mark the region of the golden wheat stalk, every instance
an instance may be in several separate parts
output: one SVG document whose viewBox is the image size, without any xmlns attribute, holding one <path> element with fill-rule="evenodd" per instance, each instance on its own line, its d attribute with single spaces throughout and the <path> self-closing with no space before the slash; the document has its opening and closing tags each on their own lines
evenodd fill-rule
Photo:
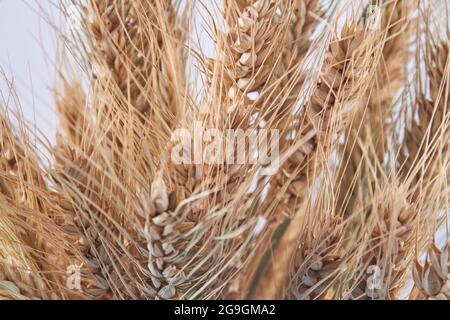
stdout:
<svg viewBox="0 0 450 320">
<path fill-rule="evenodd" d="M 303 142 L 294 152 L 281 167 L 281 173 L 275 177 L 280 189 L 285 183 L 289 186 L 285 195 L 286 199 L 279 209 L 286 210 L 287 216 L 292 216 L 307 197 L 308 188 L 321 171 L 320 167 L 326 163 L 326 158 L 335 143 L 335 132 L 341 132 L 351 118 L 361 107 L 361 98 L 365 88 L 365 80 L 371 76 L 375 65 L 376 49 L 378 45 L 375 41 L 377 33 L 373 33 L 371 38 L 366 38 L 367 32 L 364 27 L 353 24 L 346 24 L 339 38 L 333 40 L 330 44 L 322 76 L 312 96 L 310 105 L 303 112 L 298 140 Z M 268 267 L 267 272 L 257 291 L 256 298 L 275 298 L 279 296 L 286 285 L 286 272 L 282 272 L 285 276 L 281 278 L 274 275 L 289 266 L 292 255 L 296 250 L 291 241 L 284 243 L 284 239 L 293 239 L 292 234 L 299 236 L 296 226 L 291 224 L 282 239 Z M 304 142 L 302 137 L 308 137 Z"/>
<path fill-rule="evenodd" d="M 380 194 L 380 200 L 373 204 L 365 223 L 368 225 L 365 244 L 367 246 L 365 250 L 360 249 L 364 254 L 355 270 L 362 273 L 361 279 L 357 276 L 358 282 L 354 286 L 351 294 L 353 299 L 395 299 L 407 281 L 407 273 L 413 258 L 416 232 L 415 228 L 417 219 L 422 218 L 421 212 L 426 212 L 427 208 L 420 208 L 418 204 L 411 204 L 408 199 L 408 189 L 404 184 L 389 190 L 386 195 Z M 371 271 L 367 268 L 379 268 L 380 272 L 375 275 L 381 284 L 373 284 L 370 280 Z"/>
<path fill-rule="evenodd" d="M 425 97 L 425 94 L 419 90 L 414 110 L 418 116 L 411 119 L 410 126 L 406 128 L 405 138 L 400 150 L 399 161 L 405 176 L 409 177 L 415 181 L 433 181 L 440 173 L 440 167 L 443 164 L 440 159 L 440 155 L 444 156 L 448 154 L 450 138 L 448 134 L 449 122 L 449 109 L 448 105 L 449 95 L 449 80 L 448 71 L 450 67 L 450 59 L 449 40 L 447 39 L 435 45 L 430 43 L 430 56 L 426 58 L 426 66 L 430 81 L 431 100 Z"/>
<path fill-rule="evenodd" d="M 272 117 L 283 119 L 281 120 L 277 119 L 276 127 L 284 131 L 289 131 L 283 127 L 288 124 L 295 109 L 295 105 L 304 86 L 306 76 L 304 68 L 305 59 L 308 53 L 312 48 L 313 40 L 312 35 L 324 15 L 325 11 L 321 4 L 316 0 L 296 0 L 284 2 L 282 7 L 289 12 L 289 19 L 286 43 L 280 57 L 280 61 L 274 69 L 275 77 L 272 77 L 271 86 L 268 86 L 263 95 L 258 98 L 260 109 L 267 113 L 266 118 L 269 119 Z M 280 100 L 268 105 L 263 103 L 269 99 Z M 277 104 L 282 104 L 282 107 L 277 107 Z M 274 110 L 278 111 L 274 114 Z"/>
<path fill-rule="evenodd" d="M 374 85 L 369 87 L 367 94 L 368 95 L 367 104 L 360 112 L 356 113 L 351 125 L 345 134 L 345 143 L 340 151 L 342 162 L 337 178 L 338 188 L 338 204 L 345 210 L 355 199 L 357 190 L 355 184 L 360 181 L 365 169 L 360 165 L 363 163 L 364 151 L 360 145 L 372 145 L 376 152 L 376 160 L 382 163 L 387 150 L 387 140 L 393 126 L 389 123 L 393 110 L 394 98 L 401 86 L 405 84 L 406 76 L 405 70 L 408 59 L 411 55 L 412 36 L 416 28 L 415 18 L 413 18 L 418 6 L 418 1 L 399 1 L 386 1 L 383 5 L 376 8 L 383 11 L 375 13 L 380 15 L 379 27 L 385 39 L 381 60 L 377 68 L 376 76 L 371 81 Z M 367 20 L 371 17 L 363 17 Z"/>
<path fill-rule="evenodd" d="M 250 117 L 255 113 L 257 103 L 248 96 L 249 93 L 261 92 L 276 69 L 277 61 L 276 48 L 285 46 L 286 36 L 281 27 L 286 24 L 286 11 L 279 17 L 276 12 L 279 6 L 277 1 L 256 1 L 252 3 L 248 2 L 243 6 L 244 2 L 230 1 L 226 3 L 225 12 L 234 12 L 227 16 L 229 30 L 224 34 L 217 34 L 217 47 L 220 59 L 209 61 L 208 67 L 211 74 L 217 76 L 210 79 L 212 88 L 216 90 L 217 97 L 225 102 L 223 112 L 227 113 L 225 127 L 246 129 L 249 125 Z"/>
<path fill-rule="evenodd" d="M 209 266 L 225 268 L 225 266 L 214 266 L 215 261 L 225 265 L 226 262 L 215 256 L 216 252 L 230 250 L 228 246 L 236 245 L 232 239 L 227 241 L 224 245 L 209 245 L 208 241 L 215 236 L 220 237 L 225 230 L 217 229 L 216 225 L 222 223 L 219 216 L 213 217 L 223 211 L 228 210 L 234 185 L 237 190 L 241 188 L 231 174 L 218 167 L 203 165 L 196 166 L 167 164 L 152 183 L 150 202 L 146 207 L 146 227 L 150 252 L 149 263 L 155 293 L 160 299 L 187 297 L 192 294 L 214 294 L 216 279 L 225 273 L 225 269 L 215 274 L 211 280 L 200 273 Z M 215 116 L 220 128 L 248 128 L 250 116 L 255 112 L 254 105 L 246 103 L 245 93 L 260 90 L 269 77 L 270 65 L 267 63 L 273 59 L 276 44 L 281 42 L 280 24 L 274 20 L 275 14 L 275 4 L 265 1 L 257 1 L 242 8 L 234 19 L 229 20 L 229 30 L 224 34 L 218 34 L 218 49 L 221 59 L 209 62 L 209 72 L 219 70 L 225 78 L 210 78 L 213 95 L 217 95 L 219 104 L 211 105 L 211 110 L 204 114 L 193 115 L 208 121 L 216 121 L 211 115 Z M 212 194 L 210 201 L 206 201 L 199 195 L 204 190 Z M 193 133 L 204 128 L 191 125 L 189 130 Z M 226 108 L 215 115 L 212 109 L 218 107 Z M 210 282 L 208 290 L 202 287 L 205 281 Z M 268 48 L 263 46 L 264 41 L 270 41 Z M 195 287 L 207 292 L 196 293 Z M 230 228 L 236 228 L 235 223 L 230 222 Z M 201 219 L 208 221 L 208 215 L 213 216 L 208 223 Z M 219 192 L 220 188 L 226 188 L 226 192 Z M 233 5 L 233 1 L 226 4 Z"/>
<path fill-rule="evenodd" d="M 59 164 L 53 176 L 57 182 L 61 199 L 72 217 L 68 223 L 84 233 L 86 245 L 85 260 L 87 260 L 86 273 L 95 275 L 85 286 L 87 294 L 99 298 L 105 298 L 109 296 L 153 298 L 152 288 L 143 279 L 149 277 L 142 254 L 145 244 L 145 235 L 142 221 L 144 213 L 138 208 L 139 204 L 127 199 L 136 198 L 136 194 L 152 177 L 154 172 L 144 165 L 152 155 L 160 152 L 161 144 L 167 139 L 169 131 L 179 120 L 180 100 L 175 100 L 183 94 L 184 72 L 183 34 L 179 28 L 174 7 L 168 2 L 127 1 L 123 2 L 103 1 L 90 1 L 85 5 L 75 4 L 82 13 L 82 31 L 87 45 L 81 55 L 95 75 L 91 88 L 97 86 L 86 110 L 86 114 L 94 114 L 78 132 L 83 136 L 80 145 L 58 143 L 59 147 L 55 154 Z M 70 99 L 66 99 L 61 109 L 68 114 Z M 94 141 L 95 135 L 104 137 L 100 144 Z M 155 140 L 142 139 L 137 135 L 152 136 Z M 76 101 L 78 111 L 83 109 L 82 101 Z M 129 180 L 130 175 L 139 175 L 139 179 Z M 104 199 L 111 199 L 112 205 Z"/>
<path fill-rule="evenodd" d="M 415 0 L 370 1 L 364 17 L 360 18 L 366 2 L 350 1 L 335 3 L 316 0 L 225 0 L 219 18 L 209 5 L 200 4 L 212 22 L 206 31 L 214 43 L 214 56 L 208 57 L 198 49 L 195 36 L 194 2 L 147 0 L 60 0 L 62 11 L 73 21 L 72 8 L 81 16 L 64 39 L 84 75 L 70 79 L 58 64 L 62 81 L 53 93 L 60 121 L 54 146 L 49 143 L 19 115 L 12 119 L 9 109 L 18 98 L 8 92 L 0 108 L 0 299 L 205 299 L 220 298 L 281 299 L 398 299 L 413 270 L 414 289 L 408 294 L 411 299 L 449 299 L 448 239 L 442 248 L 427 245 L 447 220 L 449 149 L 449 38 L 433 19 L 433 9 Z M 221 156 L 217 162 L 206 160 L 212 144 L 203 135 L 199 150 L 197 135 L 211 128 L 247 132 L 232 143 L 246 146 L 244 164 L 227 163 Z M 279 170 L 272 176 L 265 176 L 266 164 L 250 162 L 261 146 L 253 146 L 246 133 L 260 133 L 265 129 L 279 130 Z M 173 156 L 179 148 L 174 138 L 180 127 L 191 146 L 191 162 L 178 163 Z M 198 61 L 205 83 L 196 82 L 189 73 Z M 229 148 L 226 134 L 213 142 Z M 375 284 L 368 270 L 376 270 L 380 286 Z M 415 81 L 409 82 L 409 70 L 415 69 Z M 417 53 L 414 60 L 408 61 L 413 46 Z M 426 247 L 425 261 L 419 258 Z M 242 150 L 233 150 L 234 159 Z M 401 101 L 394 100 L 402 90 Z"/>
</svg>

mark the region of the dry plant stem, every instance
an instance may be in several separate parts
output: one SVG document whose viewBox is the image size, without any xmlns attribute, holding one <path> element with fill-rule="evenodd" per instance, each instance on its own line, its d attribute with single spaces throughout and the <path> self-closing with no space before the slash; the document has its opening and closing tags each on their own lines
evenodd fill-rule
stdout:
<svg viewBox="0 0 450 320">
<path fill-rule="evenodd" d="M 299 140 L 311 131 L 315 133 L 290 157 L 282 164 L 281 173 L 275 176 L 281 190 L 286 183 L 288 187 L 284 201 L 280 206 L 280 210 L 285 210 L 288 215 L 293 216 L 306 197 L 308 188 L 321 171 L 320 167 L 327 162 L 327 156 L 335 143 L 335 132 L 342 132 L 349 120 L 361 107 L 361 97 L 365 89 L 365 80 L 372 74 L 376 52 L 376 32 L 368 36 L 363 27 L 354 24 L 345 26 L 340 37 L 330 43 L 326 61 L 321 78 L 313 94 L 310 105 L 304 110 L 301 123 L 302 127 L 298 137 Z M 276 298 L 282 293 L 287 284 L 286 276 L 289 272 L 281 271 L 280 267 L 284 269 L 291 263 L 280 264 L 282 252 L 290 251 L 294 252 L 292 245 L 285 247 L 280 245 L 274 253 L 264 278 L 258 286 L 254 298 L 261 298 L 265 299 Z M 300 238 L 299 230 L 292 228 L 290 232 L 286 233 L 281 240 L 282 245 L 285 238 L 289 239 L 294 238 L 291 232 L 297 233 L 295 237 Z M 284 277 L 275 277 L 279 273 L 284 274 Z"/>
</svg>

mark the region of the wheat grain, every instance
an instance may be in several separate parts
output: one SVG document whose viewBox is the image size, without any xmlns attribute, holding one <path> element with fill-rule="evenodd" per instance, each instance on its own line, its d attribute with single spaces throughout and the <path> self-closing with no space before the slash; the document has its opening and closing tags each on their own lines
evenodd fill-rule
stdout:
<svg viewBox="0 0 450 320">
<path fill-rule="evenodd" d="M 416 295 L 416 296 L 431 300 L 450 300 L 450 276 L 449 272 L 450 268 L 450 258 L 448 243 L 447 239 L 446 245 L 441 249 L 435 244 L 431 245 L 427 252 L 427 259 L 424 265 L 423 265 L 416 261 L 413 270 L 413 278 L 416 286 L 415 293 L 414 290 L 412 296 Z"/>
<path fill-rule="evenodd" d="M 334 40 L 330 45 L 326 63 L 320 82 L 314 92 L 310 104 L 303 113 L 300 122 L 300 131 L 297 135 L 299 140 L 311 132 L 314 132 L 308 139 L 282 166 L 281 172 L 277 177 L 277 184 L 280 189 L 287 183 L 288 186 L 284 202 L 288 204 L 300 204 L 307 188 L 321 171 L 319 167 L 324 161 L 321 157 L 328 154 L 335 141 L 330 135 L 343 130 L 352 117 L 361 107 L 361 99 L 363 92 L 364 81 L 369 74 L 372 67 L 373 44 L 365 43 L 366 33 L 362 27 L 354 26 L 345 26 L 341 36 L 341 40 Z M 295 205 L 289 209 L 288 214 L 295 212 Z M 335 128 L 338 124 L 341 128 Z"/>
<path fill-rule="evenodd" d="M 351 125 L 347 131 L 345 141 L 341 151 L 342 163 L 337 180 L 339 187 L 338 201 L 343 210 L 354 200 L 355 194 L 352 195 L 355 181 L 359 181 L 364 171 L 362 167 L 364 152 L 360 146 L 360 142 L 365 146 L 371 144 L 376 151 L 376 161 L 383 162 L 387 149 L 387 142 L 392 126 L 389 122 L 393 109 L 394 97 L 406 80 L 405 67 L 411 52 L 411 39 L 416 26 L 413 16 L 418 6 L 418 1 L 395 1 L 386 2 L 381 8 L 383 12 L 381 16 L 380 27 L 386 40 L 383 48 L 381 60 L 378 65 L 375 78 L 371 81 L 374 85 L 369 87 L 367 94 L 369 98 L 366 107 L 355 115 Z"/>
<path fill-rule="evenodd" d="M 301 147 L 294 150 L 294 154 L 281 166 L 281 173 L 275 177 L 278 186 L 282 191 L 284 183 L 288 185 L 285 196 L 284 202 L 280 207 L 289 216 L 293 216 L 306 198 L 308 187 L 320 171 L 320 165 L 327 161 L 320 159 L 323 155 L 327 155 L 334 144 L 334 129 L 338 132 L 342 130 L 339 126 L 345 127 L 352 116 L 361 106 L 360 99 L 364 90 L 364 80 L 372 73 L 374 49 L 376 45 L 373 38 L 367 42 L 364 41 L 366 33 L 363 27 L 354 24 L 344 26 L 341 36 L 330 43 L 327 58 L 321 79 L 314 92 L 310 104 L 303 113 L 301 122 L 302 127 L 297 139 L 302 142 L 302 136 L 306 138 Z M 286 259 L 280 259 L 279 255 L 288 256 L 284 253 L 293 251 L 292 241 L 287 241 L 286 246 L 280 245 L 275 254 L 265 276 L 259 285 L 257 297 L 262 298 L 276 297 L 280 294 L 280 290 L 286 286 L 286 272 L 281 272 L 284 276 L 280 278 L 274 275 L 280 272 L 279 268 L 283 269 L 290 265 Z M 292 239 L 296 235 L 298 240 L 300 230 L 293 227 L 286 232 L 281 241 L 283 245 L 283 238 Z"/>
<path fill-rule="evenodd" d="M 407 186 L 398 186 L 388 192 L 385 196 L 381 196 L 379 201 L 375 202 L 365 223 L 370 226 L 365 232 L 369 232 L 368 239 L 365 243 L 367 249 L 361 251 L 366 252 L 355 269 L 364 274 L 361 276 L 357 276 L 358 281 L 354 286 L 351 294 L 353 298 L 362 299 L 394 299 L 406 281 L 406 275 L 414 253 L 414 240 L 415 233 L 414 226 L 421 210 L 417 207 L 408 202 Z M 381 270 L 377 276 L 382 284 L 373 288 L 368 281 L 370 274 L 366 272 L 370 266 L 375 266 Z"/>
<path fill-rule="evenodd" d="M 153 181 L 151 188 L 151 192 L 150 207 L 147 208 L 145 229 L 149 254 L 148 265 L 151 275 L 152 286 L 154 290 L 154 296 L 163 299 L 172 299 L 180 295 L 180 290 L 186 285 L 188 280 L 184 270 L 181 261 L 185 259 L 183 251 L 179 250 L 177 246 L 182 233 L 186 231 L 190 224 L 189 222 L 181 223 L 177 220 L 181 218 L 176 216 L 176 205 L 180 203 L 182 199 L 180 193 L 173 192 L 169 195 L 161 173 Z"/>
<path fill-rule="evenodd" d="M 342 259 L 339 251 L 342 239 L 342 222 L 335 219 L 331 220 L 323 220 L 318 234 L 310 233 L 305 239 L 301 239 L 295 260 L 294 265 L 296 273 L 293 277 L 294 282 L 291 286 L 291 290 L 294 297 L 301 300 L 310 299 L 322 299 L 326 297 L 332 283 L 331 279 L 333 275 L 339 268 Z"/>
<path fill-rule="evenodd" d="M 209 61 L 209 68 L 213 75 L 221 75 L 210 80 L 217 93 L 215 93 L 219 98 L 225 101 L 224 106 L 225 110 L 220 111 L 228 113 L 225 125 L 231 128 L 241 128 L 246 129 L 249 125 L 249 119 L 256 112 L 257 102 L 249 98 L 248 93 L 261 92 L 271 77 L 278 64 L 276 53 L 277 47 L 284 47 L 286 37 L 282 30 L 282 26 L 286 24 L 287 14 L 277 15 L 278 1 L 256 1 L 252 3 L 234 1 L 226 2 L 225 12 L 234 12 L 226 16 L 228 20 L 229 30 L 224 34 L 218 34 L 217 39 L 220 60 Z"/>
<path fill-rule="evenodd" d="M 392 0 L 375 2 L 382 9 L 381 30 L 376 30 L 377 16 L 360 17 L 364 4 L 357 1 L 336 2 L 312 0 L 226 0 L 220 17 L 206 5 L 210 28 L 205 30 L 215 44 L 214 57 L 207 57 L 197 37 L 193 2 L 133 0 L 59 0 L 71 3 L 80 15 L 80 26 L 73 26 L 63 40 L 81 68 L 81 77 L 67 77 L 61 64 L 62 83 L 54 90 L 56 108 L 60 117 L 55 146 L 19 115 L 11 120 L 9 111 L 16 98 L 10 91 L 2 100 L 0 119 L 0 299 L 209 299 L 214 298 L 293 299 L 398 299 L 412 267 L 415 285 L 410 299 L 449 299 L 448 243 L 442 248 L 429 246 L 425 263 L 413 262 L 446 219 L 448 184 L 448 146 L 449 38 L 434 24 L 432 8 L 418 1 Z M 264 165 L 247 163 L 256 147 L 246 154 L 246 164 L 212 163 L 195 159 L 193 164 L 178 164 L 170 157 L 177 146 L 171 136 L 175 128 L 186 128 L 192 143 L 198 133 L 211 128 L 241 130 L 279 129 L 280 169 L 274 176 L 263 176 Z M 81 291 L 68 286 L 68 266 L 80 268 Z M 379 266 L 382 286 L 373 289 L 368 267 Z M 194 80 L 190 64 L 206 73 Z M 408 59 L 415 46 L 416 59 Z M 67 7 L 60 6 L 70 20 Z"/>
</svg>

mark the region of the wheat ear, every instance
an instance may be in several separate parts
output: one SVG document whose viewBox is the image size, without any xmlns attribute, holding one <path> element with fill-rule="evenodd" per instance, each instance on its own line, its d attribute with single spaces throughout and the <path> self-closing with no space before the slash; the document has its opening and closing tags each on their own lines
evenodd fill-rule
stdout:
<svg viewBox="0 0 450 320">
<path fill-rule="evenodd" d="M 421 264 L 416 261 L 413 270 L 413 276 L 415 287 L 411 295 L 411 298 L 422 298 L 432 300 L 450 300 L 450 263 L 449 240 L 447 239 L 445 246 L 441 249 L 435 244 L 431 245 L 427 252 L 427 256 L 425 264 Z"/>
<path fill-rule="evenodd" d="M 449 145 L 449 138 L 448 131 L 449 123 L 448 119 L 449 111 L 448 103 L 449 97 L 449 78 L 448 73 L 450 66 L 450 46 L 448 40 L 440 42 L 436 45 L 430 44 L 430 55 L 426 61 L 426 65 L 430 81 L 431 100 L 425 97 L 425 93 L 419 92 L 416 101 L 415 110 L 418 116 L 411 120 L 410 126 L 406 129 L 405 138 L 400 151 L 399 160 L 404 176 L 408 176 L 416 182 L 425 180 L 429 182 L 435 179 L 440 173 L 439 154 L 448 155 Z M 426 165 L 424 165 L 424 159 L 428 159 Z"/>
<path fill-rule="evenodd" d="M 0 216 L 2 232 L 1 247 L 2 264 L 4 269 L 1 280 L 8 281 L 13 281 L 17 280 L 17 284 L 21 284 L 18 290 L 26 295 L 46 299 L 54 299 L 59 296 L 53 292 L 56 288 L 55 284 L 58 276 L 52 270 L 61 271 L 57 266 L 51 265 L 58 262 L 58 258 L 65 259 L 64 255 L 60 255 L 60 250 L 50 243 L 49 238 L 57 234 L 48 234 L 54 230 L 48 230 L 46 216 L 39 196 L 47 191 L 41 169 L 38 164 L 38 158 L 33 149 L 27 142 L 21 141 L 13 131 L 8 115 L 5 113 L 0 115 L 0 206 L 2 207 Z M 39 272 L 46 269 L 48 273 L 44 276 Z"/>
<path fill-rule="evenodd" d="M 367 240 L 363 241 L 367 249 L 361 250 L 364 254 L 355 270 L 364 274 L 351 292 L 354 299 L 395 299 L 397 295 L 407 280 L 407 273 L 413 258 L 416 233 L 415 226 L 419 218 L 423 218 L 421 212 L 426 212 L 426 208 L 422 208 L 420 203 L 410 203 L 408 188 L 405 184 L 392 189 L 386 188 L 390 191 L 384 196 L 382 192 L 374 197 L 380 198 L 371 207 L 371 212 L 365 220 Z M 377 275 L 382 284 L 372 288 L 368 280 L 371 273 L 366 272 L 370 266 L 379 268 L 380 271 Z"/>
<path fill-rule="evenodd" d="M 274 177 L 282 190 L 284 184 L 288 185 L 285 202 L 279 207 L 287 211 L 288 215 L 292 216 L 304 201 L 308 187 L 319 173 L 321 164 L 326 160 L 321 157 L 329 153 L 335 142 L 333 136 L 335 132 L 341 132 L 353 115 L 361 106 L 361 98 L 365 88 L 364 81 L 373 73 L 376 43 L 374 36 L 368 41 L 364 27 L 353 24 L 347 24 L 344 28 L 340 37 L 330 43 L 326 61 L 320 81 L 312 96 L 311 103 L 302 113 L 301 130 L 297 139 L 301 141 L 305 140 L 282 165 L 281 173 Z M 286 272 L 279 272 L 288 266 L 296 247 L 288 240 L 293 238 L 293 234 L 299 238 L 298 229 L 292 224 L 283 236 L 268 267 L 267 272 L 257 289 L 255 298 L 263 298 L 278 297 L 286 285 Z M 285 275 L 280 278 L 275 275 L 280 273 Z M 283 239 L 288 239 L 285 244 Z"/>
<path fill-rule="evenodd" d="M 372 80 L 373 86 L 369 87 L 366 107 L 356 114 L 351 125 L 345 134 L 345 142 L 340 152 L 342 161 L 337 178 L 339 184 L 338 197 L 338 202 L 343 209 L 347 208 L 347 212 L 351 211 L 350 205 L 356 198 L 355 182 L 359 180 L 364 171 L 361 165 L 363 162 L 364 152 L 359 145 L 371 145 L 377 151 L 375 155 L 377 160 L 382 163 L 387 150 L 387 141 L 392 125 L 388 123 L 393 111 L 394 98 L 405 81 L 405 73 L 406 63 L 411 55 L 412 36 L 416 26 L 413 15 L 418 5 L 418 1 L 395 1 L 388 1 L 379 8 L 383 10 L 381 17 L 380 27 L 386 40 L 383 47 L 382 56 L 376 71 L 376 77 Z"/>
</svg>

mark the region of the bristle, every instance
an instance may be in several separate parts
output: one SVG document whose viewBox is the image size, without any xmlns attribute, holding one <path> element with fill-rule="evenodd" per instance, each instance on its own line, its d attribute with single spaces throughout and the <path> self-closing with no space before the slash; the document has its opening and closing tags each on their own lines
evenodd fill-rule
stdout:
<svg viewBox="0 0 450 320">
<path fill-rule="evenodd" d="M 415 298 L 433 300 L 450 300 L 450 255 L 449 240 L 447 240 L 445 246 L 441 249 L 435 244 L 431 245 L 428 251 L 425 264 L 421 264 L 416 261 L 413 270 L 413 277 L 415 285 L 419 292 L 420 293 L 414 296 L 415 292 L 411 298 Z"/>
<path fill-rule="evenodd" d="M 418 5 L 418 1 L 395 1 L 388 2 L 379 9 L 383 10 L 379 26 L 385 40 L 382 52 L 382 56 L 377 69 L 375 78 L 370 80 L 372 84 L 368 89 L 367 96 L 367 105 L 357 113 L 345 135 L 345 139 L 341 152 L 342 162 L 337 180 L 339 185 L 338 202 L 343 210 L 351 211 L 350 205 L 354 200 L 356 191 L 354 184 L 364 172 L 362 167 L 364 151 L 361 146 L 371 145 L 376 151 L 376 161 L 382 163 L 386 154 L 388 138 L 392 129 L 392 123 L 391 118 L 393 111 L 394 98 L 407 79 L 405 73 L 406 65 L 412 55 L 411 49 L 412 41 L 412 36 L 416 28 L 415 21 L 413 17 Z"/>
<path fill-rule="evenodd" d="M 374 204 L 364 223 L 369 226 L 368 231 L 366 244 L 367 248 L 362 250 L 365 254 L 361 259 L 356 269 L 364 274 L 356 276 L 357 280 L 351 293 L 352 298 L 359 299 L 394 299 L 405 283 L 410 264 L 413 258 L 414 248 L 414 240 L 415 232 L 414 227 L 418 218 L 420 209 L 410 204 L 408 200 L 407 188 L 401 186 L 395 188 L 386 193 L 386 196 L 380 195 L 380 200 Z M 367 269 L 376 267 L 378 271 L 376 275 L 380 285 L 372 285 L 370 277 L 374 271 Z M 388 266 L 396 266 L 391 268 Z"/>
<path fill-rule="evenodd" d="M 300 127 L 296 139 L 300 141 L 305 140 L 294 153 L 282 166 L 281 172 L 277 175 L 276 182 L 280 189 L 287 183 L 288 186 L 284 201 L 287 205 L 287 214 L 295 213 L 295 207 L 289 207 L 295 203 L 301 205 L 301 199 L 305 197 L 307 188 L 320 173 L 320 166 L 327 161 L 320 158 L 329 154 L 330 148 L 334 145 L 336 134 L 340 133 L 348 125 L 354 114 L 363 107 L 362 97 L 365 89 L 365 82 L 370 75 L 374 64 L 373 57 L 376 46 L 374 34 L 372 40 L 367 40 L 366 33 L 362 27 L 353 25 L 345 27 L 340 39 L 334 40 L 330 44 L 322 76 L 313 93 L 310 104 L 305 109 L 299 122 Z"/>
<path fill-rule="evenodd" d="M 344 26 L 341 36 L 330 43 L 322 76 L 313 94 L 310 105 L 303 111 L 300 131 L 297 140 L 302 143 L 287 160 L 282 166 L 281 171 L 275 178 L 278 186 L 282 191 L 284 184 L 289 185 L 279 208 L 288 216 L 294 216 L 307 197 L 308 188 L 321 171 L 321 166 L 328 161 L 322 157 L 328 155 L 335 142 L 335 132 L 341 132 L 346 126 L 351 118 L 362 106 L 360 100 L 365 89 L 365 81 L 372 72 L 374 65 L 373 57 L 374 53 L 376 33 L 367 42 L 366 33 L 363 27 L 354 24 Z M 286 285 L 287 271 L 281 271 L 282 277 L 276 277 L 275 274 L 280 272 L 277 267 L 284 269 L 291 264 L 278 256 L 285 255 L 286 250 L 292 252 L 295 242 L 289 241 L 288 248 L 282 247 L 277 250 L 271 260 L 266 274 L 258 287 L 258 297 L 271 298 L 279 297 L 280 292 Z M 288 230 L 281 240 L 299 237 L 300 230 L 293 227 Z M 264 290 L 268 287 L 276 288 L 274 290 Z"/>
<path fill-rule="evenodd" d="M 0 91 L 0 299 L 176 300 L 219 299 L 449 299 L 449 239 L 440 247 L 441 236 L 448 238 L 449 134 L 450 57 L 448 5 L 441 1 L 396 0 L 378 1 L 258 0 L 201 1 L 157 0 L 57 0 L 58 13 L 67 19 L 68 30 L 53 25 L 64 47 L 55 63 L 59 81 L 53 90 L 54 105 L 59 117 L 55 138 L 48 137 L 40 123 L 26 120 L 33 105 L 22 107 L 11 80 Z"/>
</svg>

